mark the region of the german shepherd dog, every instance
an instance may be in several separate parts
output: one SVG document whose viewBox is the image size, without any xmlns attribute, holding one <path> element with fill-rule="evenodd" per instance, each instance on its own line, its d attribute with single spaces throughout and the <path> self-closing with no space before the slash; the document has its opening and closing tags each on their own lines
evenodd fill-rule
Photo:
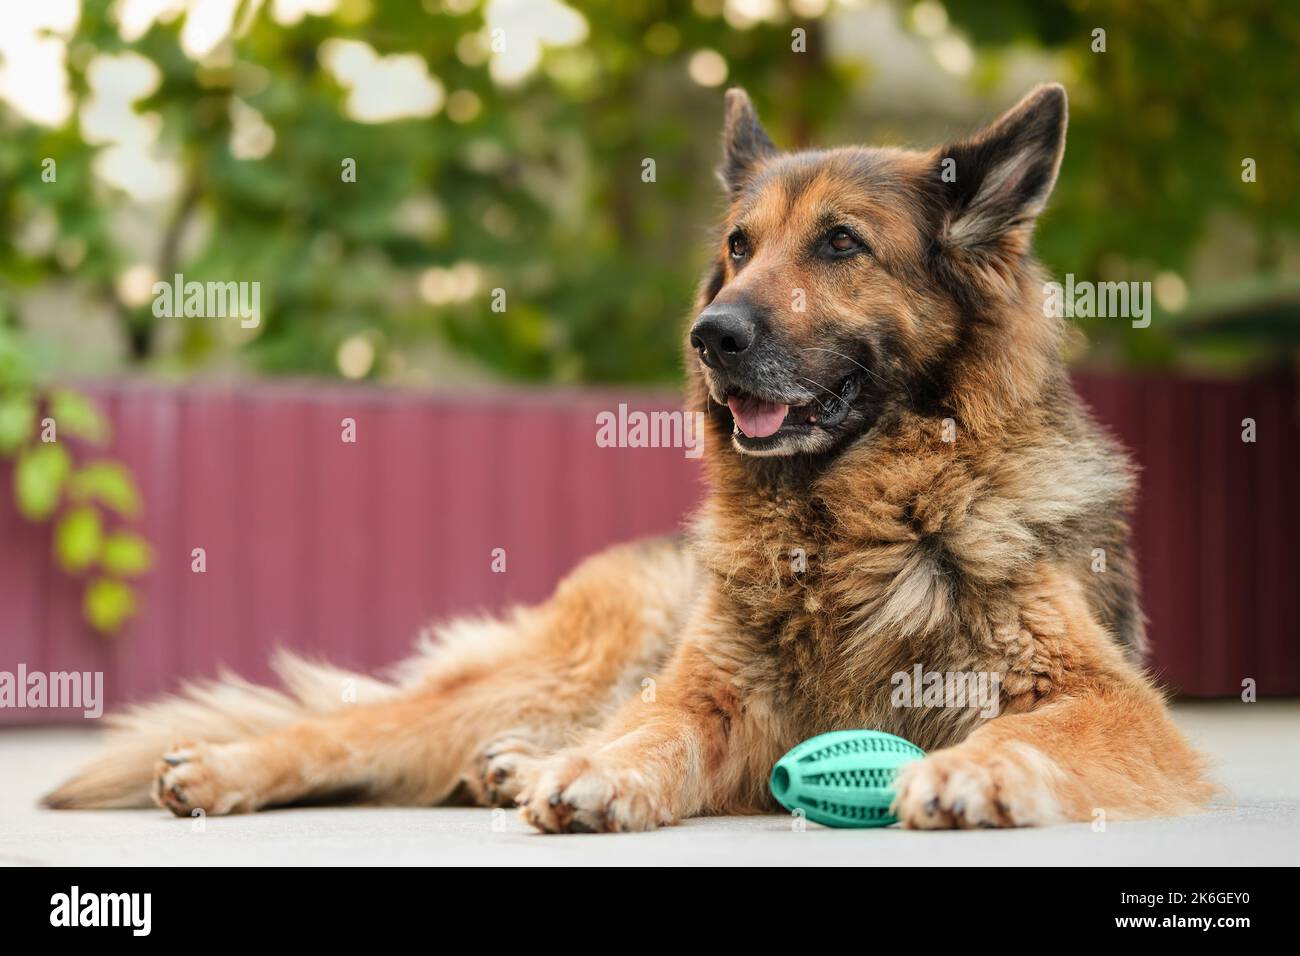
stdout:
<svg viewBox="0 0 1300 956">
<path fill-rule="evenodd" d="M 688 408 L 706 413 L 706 470 L 710 491 L 685 540 L 623 545 L 583 562 L 545 603 L 495 619 L 453 623 L 383 681 L 285 657 L 276 662 L 285 689 L 262 689 L 228 676 L 119 716 L 101 757 L 45 800 L 53 808 L 159 805 L 178 815 L 224 814 L 326 799 L 426 806 L 465 799 L 486 805 L 519 804 L 524 821 L 545 832 L 642 831 L 695 815 L 775 810 L 766 782 L 774 761 L 805 737 L 842 728 L 876 728 L 909 738 L 930 753 L 900 773 L 894 810 L 905 828 L 1003 827 L 1192 812 L 1212 796 L 1202 760 L 1171 722 L 1161 695 L 1141 670 L 1145 634 L 1127 522 L 1135 471 L 1074 395 L 1061 356 L 1062 322 L 1043 313 L 1043 274 L 1031 255 L 1031 230 L 1051 191 L 1063 155 L 1067 96 L 1057 85 L 1040 87 L 976 136 L 927 152 L 856 147 L 784 154 L 771 143 L 743 90 L 727 93 L 722 171 L 729 206 L 687 336 Z M 969 706 L 900 706 L 895 691 L 919 667 L 926 672 L 997 675 L 996 714 Z M 1093 571 L 1094 549 L 1105 550 L 1105 572 Z"/>
</svg>

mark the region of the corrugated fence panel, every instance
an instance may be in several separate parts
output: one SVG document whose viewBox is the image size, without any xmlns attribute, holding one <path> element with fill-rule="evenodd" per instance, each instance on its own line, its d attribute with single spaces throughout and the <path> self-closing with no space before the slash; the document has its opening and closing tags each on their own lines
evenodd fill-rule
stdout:
<svg viewBox="0 0 1300 956">
<path fill-rule="evenodd" d="M 1272 387 L 1262 384 L 1255 389 L 1260 427 L 1269 429 L 1269 435 L 1254 445 L 1258 499 L 1250 506 L 1258 535 L 1259 551 L 1243 571 L 1243 586 L 1252 590 L 1258 611 L 1259 626 L 1255 647 L 1257 652 L 1248 675 L 1257 678 L 1262 693 L 1295 693 L 1300 689 L 1296 675 L 1300 675 L 1300 497 L 1297 493 L 1297 478 L 1300 474 L 1300 436 L 1296 424 L 1299 406 L 1295 387 Z"/>
<path fill-rule="evenodd" d="M 372 610 L 379 572 L 374 535 L 379 498 L 387 492 L 379 478 L 381 429 L 379 404 L 363 395 L 358 397 L 330 395 L 317 402 L 308 425 L 311 434 L 309 535 L 312 542 L 312 574 L 303 582 L 310 594 L 314 620 L 311 648 L 320 655 L 348 666 L 363 663 L 373 640 Z M 355 422 L 355 441 L 344 441 L 344 428 Z"/>
<path fill-rule="evenodd" d="M 1292 439 L 1255 445 L 1255 484 L 1250 519 L 1255 531 L 1258 553 L 1250 564 L 1251 594 L 1256 607 L 1257 630 L 1253 663 L 1261 672 L 1253 675 L 1266 687 L 1276 682 L 1276 676 L 1300 672 L 1300 570 L 1296 553 L 1300 551 L 1300 507 L 1296 506 L 1296 476 L 1300 474 L 1300 443 L 1290 431 L 1297 415 L 1296 392 L 1256 388 L 1256 402 L 1263 411 L 1261 416 Z M 1269 639 L 1270 634 L 1289 634 L 1289 641 Z"/>
<path fill-rule="evenodd" d="M 8 470 L 0 479 L 0 564 L 0 669 L 17 675 L 20 664 L 33 671 L 45 671 L 53 668 L 46 644 L 48 604 L 45 599 L 48 587 L 47 580 L 53 572 L 49 558 L 49 536 L 46 529 L 25 520 L 13 506 L 12 474 Z M 32 722 L 50 719 L 50 714 L 37 710 L 0 710 L 0 720 L 11 722 Z"/>
<path fill-rule="evenodd" d="M 212 674 L 222 665 L 237 668 L 245 662 L 241 629 L 247 616 L 245 552 L 247 517 L 242 505 L 242 471 L 239 402 L 233 391 L 187 393 L 182 397 L 180 431 L 177 444 L 180 484 L 178 513 L 182 539 L 180 554 L 162 553 L 159 560 L 165 564 L 165 574 L 176 578 L 181 627 L 172 639 L 177 640 L 180 670 L 187 674 Z"/>
<path fill-rule="evenodd" d="M 411 636 L 438 613 L 441 587 L 432 576 L 432 557 L 442 546 L 438 517 L 448 500 L 437 483 L 442 469 L 436 441 L 444 423 L 438 419 L 446 413 L 424 403 L 408 401 L 385 404 L 376 423 L 380 446 L 377 453 L 382 493 L 377 496 L 374 532 L 377 553 L 381 555 L 371 635 L 367 636 L 381 660 L 396 660 L 410 644 Z"/>
<path fill-rule="evenodd" d="M 83 583 L 53 566 L 49 528 L 24 521 L 14 509 L 8 473 L 0 481 L 0 671 L 102 670 L 110 706 L 173 688 L 182 678 L 212 675 L 221 663 L 262 681 L 272 647 L 282 646 L 349 665 L 379 668 L 401 659 L 419 628 L 462 612 L 487 612 L 543 597 L 569 567 L 606 545 L 644 535 L 679 531 L 701 493 L 699 464 L 679 448 L 602 448 L 596 442 L 598 414 L 677 409 L 676 398 L 662 393 L 512 392 L 482 396 L 426 396 L 359 388 L 270 384 L 230 389 L 112 383 L 89 388 L 115 423 L 114 453 L 133 468 L 146 507 L 138 525 L 156 549 L 156 566 L 139 584 L 141 612 L 120 636 L 107 640 L 90 632 L 80 619 Z M 1089 374 L 1078 381 L 1095 413 L 1134 454 L 1143 469 L 1135 530 L 1153 650 L 1151 667 L 1170 687 L 1192 695 L 1237 695 L 1245 678 L 1255 679 L 1261 694 L 1300 693 L 1299 499 L 1293 489 L 1300 465 L 1295 385 L 1284 381 L 1216 383 Z M 3 709 L 0 722 L 72 720 L 75 711 Z M 1256 419 L 1257 442 L 1241 442 L 1242 418 Z M 194 548 L 204 548 L 206 571 L 192 571 Z M 344 419 L 354 420 L 356 442 L 344 441 Z M 494 549 L 503 549 L 506 571 L 494 570 Z"/>
<path fill-rule="evenodd" d="M 242 508 L 248 532 L 242 544 L 240 558 L 247 570 L 245 601 L 247 605 L 247 646 L 253 648 L 252 660 L 243 660 L 240 670 L 259 681 L 268 677 L 267 650 L 273 646 L 309 653 L 315 651 L 312 593 L 314 546 L 311 510 L 315 494 L 312 451 L 313 405 L 293 394 L 253 394 L 240 398 Z"/>
<path fill-rule="evenodd" d="M 177 393 L 126 387 L 115 394 L 113 453 L 130 463 L 145 507 L 139 521 L 141 533 L 152 543 L 157 563 L 183 560 L 188 551 L 183 546 L 179 517 L 182 506 L 179 476 L 180 397 Z M 180 667 L 180 648 L 184 633 L 176 576 L 152 573 L 138 584 L 139 611 L 127 637 L 113 640 L 124 659 L 116 674 L 121 695 L 127 699 L 141 699 L 171 688 Z M 81 641 L 95 641 L 83 634 Z"/>
</svg>

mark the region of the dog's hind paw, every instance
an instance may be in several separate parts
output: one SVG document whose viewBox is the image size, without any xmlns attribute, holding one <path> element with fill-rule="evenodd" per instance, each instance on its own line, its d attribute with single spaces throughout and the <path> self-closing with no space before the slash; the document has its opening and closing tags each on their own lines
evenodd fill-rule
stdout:
<svg viewBox="0 0 1300 956">
<path fill-rule="evenodd" d="M 179 744 L 163 755 L 157 765 L 152 795 L 155 803 L 178 816 L 189 817 L 200 811 L 207 815 L 222 815 L 256 810 L 259 804 L 252 789 L 239 785 L 239 758 L 235 750 L 239 745 Z"/>
</svg>

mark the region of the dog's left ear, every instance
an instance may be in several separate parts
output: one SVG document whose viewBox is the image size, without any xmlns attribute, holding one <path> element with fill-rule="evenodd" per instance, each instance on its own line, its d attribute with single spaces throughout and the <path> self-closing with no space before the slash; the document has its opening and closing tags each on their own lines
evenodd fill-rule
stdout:
<svg viewBox="0 0 1300 956">
<path fill-rule="evenodd" d="M 1023 249 L 1055 183 L 1064 150 L 1067 110 L 1066 92 L 1059 83 L 1038 87 L 989 126 L 970 138 L 939 150 L 931 173 L 942 198 L 939 242 L 948 249 L 976 252 Z"/>
<path fill-rule="evenodd" d="M 769 156 L 776 154 L 778 150 L 762 127 L 748 94 L 742 88 L 733 88 L 727 91 L 725 99 L 724 146 L 724 159 L 718 175 L 733 198 L 743 187 L 758 165 Z"/>
</svg>

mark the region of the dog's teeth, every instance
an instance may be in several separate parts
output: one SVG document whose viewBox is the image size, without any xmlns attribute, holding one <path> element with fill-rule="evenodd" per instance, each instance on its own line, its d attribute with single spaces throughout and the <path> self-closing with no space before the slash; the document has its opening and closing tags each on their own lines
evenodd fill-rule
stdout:
<svg viewBox="0 0 1300 956">
<path fill-rule="evenodd" d="M 733 435 L 739 436 L 742 433 L 738 425 L 738 424 L 733 423 Z"/>
</svg>

